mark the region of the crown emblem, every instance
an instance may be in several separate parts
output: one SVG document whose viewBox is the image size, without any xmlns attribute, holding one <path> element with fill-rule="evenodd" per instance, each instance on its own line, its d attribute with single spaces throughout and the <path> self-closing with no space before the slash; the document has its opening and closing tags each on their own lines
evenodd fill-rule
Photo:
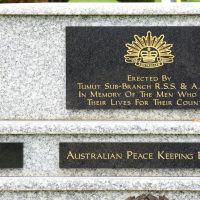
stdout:
<svg viewBox="0 0 200 200">
<path fill-rule="evenodd" d="M 173 63 L 174 59 L 174 55 L 172 55 L 172 53 L 171 49 L 173 46 L 173 44 L 167 44 L 165 40 L 164 42 L 164 38 L 165 36 L 163 34 L 158 37 L 152 35 L 151 31 L 148 31 L 146 35 L 147 36 L 142 36 L 134 35 L 134 39 L 136 39 L 131 43 L 127 43 L 126 46 L 128 48 L 127 53 L 124 57 L 126 63 L 133 63 L 137 66 L 143 68 L 155 68 L 163 66 L 166 63 Z"/>
</svg>

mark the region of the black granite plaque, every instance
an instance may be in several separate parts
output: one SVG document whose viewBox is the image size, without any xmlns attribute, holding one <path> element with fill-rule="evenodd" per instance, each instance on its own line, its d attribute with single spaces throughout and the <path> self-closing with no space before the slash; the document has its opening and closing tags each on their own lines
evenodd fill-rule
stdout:
<svg viewBox="0 0 200 200">
<path fill-rule="evenodd" d="M 66 27 L 66 104 L 68 109 L 195 109 L 200 107 L 200 58 L 199 54 L 200 50 L 200 39 L 199 35 L 200 27 Z"/>
<path fill-rule="evenodd" d="M 0 168 L 23 168 L 23 143 L 0 143 Z"/>
<path fill-rule="evenodd" d="M 60 143 L 60 168 L 200 168 L 200 143 Z"/>
</svg>

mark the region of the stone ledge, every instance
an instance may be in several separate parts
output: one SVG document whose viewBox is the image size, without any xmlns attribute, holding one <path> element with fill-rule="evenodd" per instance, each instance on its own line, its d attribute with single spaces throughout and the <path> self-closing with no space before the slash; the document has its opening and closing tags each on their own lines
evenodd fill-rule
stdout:
<svg viewBox="0 0 200 200">
<path fill-rule="evenodd" d="M 200 122 L 188 121 L 111 121 L 94 121 L 57 121 L 51 120 L 53 121 L 0 121 L 0 134 L 92 134 L 96 135 L 99 134 L 126 134 L 124 135 L 133 134 L 137 134 L 141 135 L 146 134 L 153 134 L 157 135 L 170 134 L 182 135 L 195 134 L 200 134 Z"/>
<path fill-rule="evenodd" d="M 22 3 L 18 4 L 0 4 L 0 15 L 200 15 L 200 5 L 196 3 L 185 3 L 177 4 L 145 3 L 100 3 L 102 4 L 96 3 L 33 3 L 25 4 Z"/>
<path fill-rule="evenodd" d="M 0 191 L 106 191 L 152 191 L 200 191 L 200 178 L 195 177 L 189 178 L 191 177 L 171 177 L 173 178 L 165 177 L 159 177 L 155 178 L 151 177 L 106 177 L 108 178 L 102 177 L 1 177 L 0 182 Z"/>
</svg>

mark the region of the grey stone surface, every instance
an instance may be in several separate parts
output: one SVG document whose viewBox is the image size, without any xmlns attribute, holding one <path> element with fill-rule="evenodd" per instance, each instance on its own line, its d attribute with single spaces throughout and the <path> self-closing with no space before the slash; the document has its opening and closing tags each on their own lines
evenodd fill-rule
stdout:
<svg viewBox="0 0 200 200">
<path fill-rule="evenodd" d="M 147 135 L 145 134 L 152 135 L 164 135 L 162 134 L 171 135 L 200 135 L 200 122 L 190 121 L 111 121 L 113 122 L 107 121 L 57 121 L 50 121 L 0 121 L 0 134 L 7 134 L 11 135 L 20 134 L 34 134 L 41 135 L 39 134 L 47 135 L 45 134 L 60 135 L 64 134 L 69 135 L 71 134 L 76 135 L 85 135 L 83 134 L 92 135 L 108 135 L 106 134 L 115 135 Z"/>
<path fill-rule="evenodd" d="M 200 116 L 200 110 L 92 110 L 66 110 L 65 105 L 66 96 L 65 89 L 65 28 L 71 26 L 200 26 L 200 6 L 196 4 L 167 5 L 155 4 L 82 4 L 81 9 L 79 4 L 15 4 L 11 5 L 0 5 L 0 119 L 0 142 L 24 142 L 24 169 L 0 169 L 0 199 L 54 199 L 62 200 L 67 199 L 78 200 L 83 199 L 120 200 L 150 192 L 156 196 L 165 195 L 171 200 L 199 200 L 200 194 L 200 179 L 195 176 L 200 176 L 200 169 L 59 169 L 59 142 L 187 142 L 199 142 L 200 124 L 198 120 Z M 130 120 L 149 120 L 134 122 Z M 188 120 L 181 122 L 169 120 Z"/>
<path fill-rule="evenodd" d="M 11 176 L 64 176 L 79 177 L 102 176 L 107 177 L 112 176 L 116 177 L 123 176 L 128 176 L 132 177 L 139 176 L 163 177 L 170 176 L 170 177 L 177 176 L 181 177 L 182 176 L 193 177 L 200 176 L 200 169 L 133 169 L 67 169 L 59 169 L 59 142 L 195 142 L 200 143 L 200 139 L 198 135 L 171 135 L 167 134 L 157 135 L 146 134 L 142 135 L 122 135 L 118 134 L 114 135 L 108 134 L 97 135 L 77 134 L 73 134 L 69 135 L 0 135 L 0 142 L 24 142 L 24 169 L 4 169 L 0 170 L 0 177 Z"/>
<path fill-rule="evenodd" d="M 128 177 L 2 177 L 0 180 L 0 191 L 61 191 L 173 191 L 200 191 L 200 177 L 194 177 L 190 178 L 188 177 L 175 177 L 171 178 L 167 177 L 134 177 L 136 178 Z"/>
<path fill-rule="evenodd" d="M 196 15 L 191 15 L 187 16 L 182 15 L 166 16 L 146 16 L 144 15 L 128 16 L 40 16 L 0 16 L 0 43 L 0 78 L 1 82 L 0 87 L 0 120 L 54 120 L 52 119 L 61 120 L 192 120 L 200 118 L 200 110 L 106 110 L 67 110 L 65 107 L 66 96 L 65 79 L 65 50 L 66 46 L 65 41 L 65 31 L 67 26 L 159 26 L 196 26 L 200 25 L 200 16 Z"/>
<path fill-rule="evenodd" d="M 162 196 L 166 196 L 170 200 L 187 200 L 191 199 L 195 200 L 199 200 L 200 193 L 199 192 L 200 189 L 199 178 L 153 178 L 147 177 L 145 178 L 141 177 L 129 178 L 125 177 L 115 178 L 110 177 L 108 178 L 89 177 L 89 178 L 84 177 L 80 178 L 60 177 L 47 177 L 49 178 L 42 177 L 26 178 L 18 177 L 5 178 L 0 178 L 0 198 L 7 200 L 10 199 L 20 199 L 24 200 L 35 199 L 39 199 L 43 200 L 50 199 L 62 200 L 66 199 L 73 200 L 83 200 L 87 199 L 94 200 L 125 200 L 130 197 L 137 197 L 143 194 L 147 195 L 148 194 L 154 195 L 156 197 Z"/>
<path fill-rule="evenodd" d="M 94 191 L 87 192 L 83 191 L 79 192 L 67 192 L 47 191 L 39 192 L 35 191 L 37 192 L 0 192 L 0 197 L 5 200 L 11 200 L 15 199 L 26 200 L 38 199 L 43 200 L 73 200 L 120 200 L 126 200 L 131 196 L 138 196 L 143 194 L 147 194 L 150 192 L 146 191 L 142 191 L 140 192 L 134 191 L 123 191 L 119 192 L 113 191 L 100 191 L 92 192 Z M 199 200 L 199 196 L 200 196 L 199 192 L 152 192 L 150 193 L 158 197 L 159 195 L 161 196 L 165 195 L 170 200 L 191 200 L 189 199 L 195 200 Z"/>
<path fill-rule="evenodd" d="M 61 3 L 47 4 L 48 3 L 42 4 L 30 3 L 28 4 L 5 4 L 0 6 L 0 15 L 178 15 L 176 14 L 183 15 L 192 15 L 199 14 L 200 5 L 193 3 L 183 3 L 179 5 L 175 4 L 147 3 L 149 4 L 143 3 L 117 3 L 119 4 L 111 3 L 91 3 L 93 4 L 87 3 L 65 3 L 59 4 Z"/>
</svg>

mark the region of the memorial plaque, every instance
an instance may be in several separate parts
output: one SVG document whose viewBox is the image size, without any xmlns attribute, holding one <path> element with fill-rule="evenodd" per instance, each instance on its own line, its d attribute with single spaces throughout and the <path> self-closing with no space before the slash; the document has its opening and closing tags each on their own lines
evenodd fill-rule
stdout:
<svg viewBox="0 0 200 200">
<path fill-rule="evenodd" d="M 199 54 L 200 50 L 200 39 L 199 35 L 200 27 L 66 27 L 66 104 L 68 109 L 196 109 L 200 107 L 200 58 Z"/>
<path fill-rule="evenodd" d="M 200 168 L 200 143 L 60 143 L 60 168 Z"/>
<path fill-rule="evenodd" d="M 0 168 L 23 168 L 23 143 L 0 143 Z"/>
</svg>

